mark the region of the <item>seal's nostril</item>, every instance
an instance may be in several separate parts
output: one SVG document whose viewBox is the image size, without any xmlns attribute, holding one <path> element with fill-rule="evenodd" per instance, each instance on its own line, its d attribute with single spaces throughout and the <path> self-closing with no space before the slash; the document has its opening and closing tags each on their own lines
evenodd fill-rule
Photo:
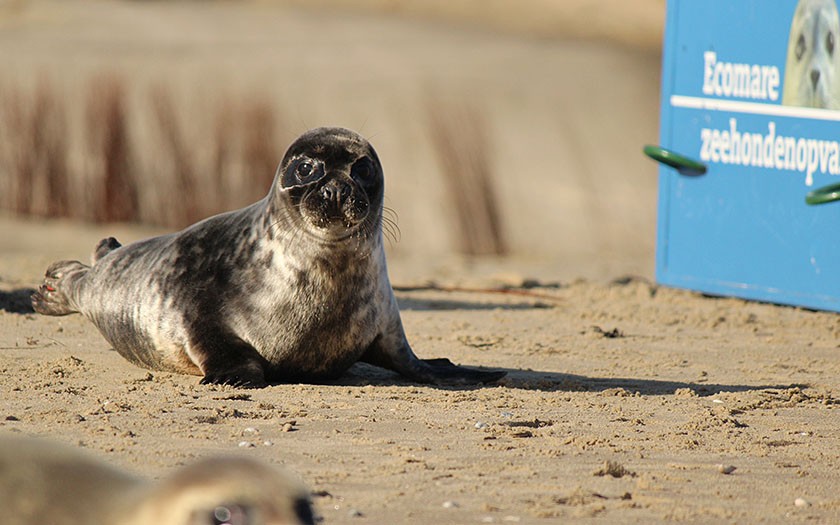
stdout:
<svg viewBox="0 0 840 525">
<path fill-rule="evenodd" d="M 334 193 L 334 189 L 328 184 L 323 187 L 321 191 L 322 196 L 325 200 L 329 201 L 333 200 Z"/>
<path fill-rule="evenodd" d="M 326 201 L 340 203 L 347 199 L 351 193 L 351 187 L 347 184 L 341 181 L 333 180 L 324 185 L 321 190 L 321 195 Z"/>
<path fill-rule="evenodd" d="M 812 83 L 813 88 L 816 88 L 818 82 L 820 77 L 820 71 L 816 69 L 813 69 L 810 74 L 810 76 Z"/>
</svg>

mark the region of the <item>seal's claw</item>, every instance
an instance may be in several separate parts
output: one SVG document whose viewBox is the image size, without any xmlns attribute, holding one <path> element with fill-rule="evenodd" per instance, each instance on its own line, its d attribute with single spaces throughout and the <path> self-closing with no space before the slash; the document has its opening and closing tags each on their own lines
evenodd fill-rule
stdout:
<svg viewBox="0 0 840 525">
<path fill-rule="evenodd" d="M 200 380 L 200 384 L 209 384 L 226 385 L 238 388 L 256 389 L 268 386 L 264 378 L 255 376 L 249 377 L 241 376 L 232 371 L 230 373 L 214 374 L 207 374 Z"/>
</svg>

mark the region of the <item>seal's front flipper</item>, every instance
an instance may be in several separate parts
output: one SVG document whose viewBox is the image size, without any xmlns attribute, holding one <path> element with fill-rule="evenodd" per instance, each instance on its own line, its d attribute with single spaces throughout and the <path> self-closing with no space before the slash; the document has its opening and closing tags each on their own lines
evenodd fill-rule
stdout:
<svg viewBox="0 0 840 525">
<path fill-rule="evenodd" d="M 31 299 L 32 306 L 36 312 L 45 315 L 60 316 L 78 312 L 79 308 L 73 299 L 74 289 L 78 280 L 87 273 L 89 267 L 77 261 L 59 261 L 50 265 L 46 271 L 44 281 L 37 291 L 32 294 Z"/>
<path fill-rule="evenodd" d="M 245 388 L 262 388 L 268 385 L 265 376 L 267 362 L 253 347 L 238 337 L 232 336 L 215 336 L 205 333 L 198 342 L 193 344 L 190 353 L 198 361 L 198 365 L 203 375 L 200 384 L 222 384 Z"/>
<path fill-rule="evenodd" d="M 432 370 L 436 377 L 442 378 L 440 384 L 484 384 L 497 381 L 507 374 L 503 371 L 482 371 L 459 366 L 454 364 L 447 358 L 438 358 L 434 359 L 425 359 L 420 361 L 429 366 Z"/>
<path fill-rule="evenodd" d="M 494 382 L 505 376 L 507 372 L 499 371 L 485 372 L 455 365 L 449 359 L 443 358 L 424 360 L 418 359 L 404 339 L 396 345 L 390 346 L 385 337 L 379 335 L 359 360 L 378 366 L 395 371 L 412 380 L 420 382 L 441 385 L 470 385 Z"/>
</svg>

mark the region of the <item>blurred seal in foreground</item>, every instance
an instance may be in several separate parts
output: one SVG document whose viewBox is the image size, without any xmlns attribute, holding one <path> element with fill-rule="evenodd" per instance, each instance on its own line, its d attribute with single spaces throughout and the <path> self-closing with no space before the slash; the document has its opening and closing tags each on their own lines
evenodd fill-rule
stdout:
<svg viewBox="0 0 840 525">
<path fill-rule="evenodd" d="M 0 436 L 0 503 L 4 525 L 42 524 L 47 525 L 222 525 L 315 525 L 308 493 L 301 483 L 289 474 L 250 458 L 240 457 L 225 457 L 205 459 L 181 469 L 159 482 L 152 483 L 112 467 L 78 450 L 39 438 Z"/>
</svg>

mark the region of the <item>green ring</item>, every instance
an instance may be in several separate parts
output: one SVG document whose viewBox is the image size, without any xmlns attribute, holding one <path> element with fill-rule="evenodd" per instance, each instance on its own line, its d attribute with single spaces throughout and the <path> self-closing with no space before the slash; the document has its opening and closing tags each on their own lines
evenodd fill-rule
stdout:
<svg viewBox="0 0 840 525">
<path fill-rule="evenodd" d="M 706 173 L 707 167 L 702 163 L 689 158 L 667 149 L 658 146 L 650 145 L 646 145 L 643 149 L 644 153 L 651 158 L 656 161 L 669 166 L 677 170 L 680 174 L 690 176 L 698 176 Z"/>
<path fill-rule="evenodd" d="M 829 203 L 835 201 L 840 200 L 840 183 L 837 183 L 814 190 L 808 193 L 805 198 L 806 203 L 810 205 L 815 205 Z"/>
</svg>

